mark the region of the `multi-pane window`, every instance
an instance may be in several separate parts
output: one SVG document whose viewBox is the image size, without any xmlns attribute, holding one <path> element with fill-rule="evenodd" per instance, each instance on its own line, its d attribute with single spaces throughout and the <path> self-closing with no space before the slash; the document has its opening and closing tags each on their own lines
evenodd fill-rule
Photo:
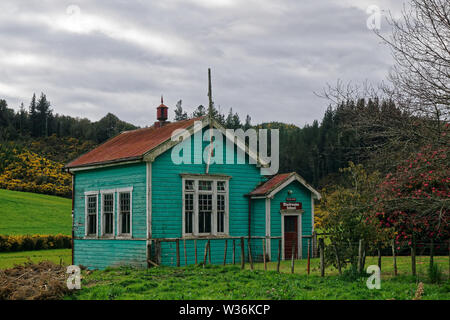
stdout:
<svg viewBox="0 0 450 320">
<path fill-rule="evenodd" d="M 89 235 L 96 235 L 97 233 L 97 195 L 88 195 L 87 198 L 87 230 L 86 234 Z"/>
<path fill-rule="evenodd" d="M 218 194 L 217 197 L 217 232 L 220 233 L 224 233 L 225 207 L 225 195 L 223 194 Z"/>
<path fill-rule="evenodd" d="M 119 233 L 123 235 L 129 235 L 131 232 L 131 196 L 130 192 L 120 192 L 119 195 L 119 206 L 120 210 L 119 221 L 120 231 Z"/>
<path fill-rule="evenodd" d="M 194 203 L 194 194 L 192 193 L 189 193 L 185 194 L 185 233 L 188 234 L 192 234 L 193 232 L 193 223 Z"/>
<path fill-rule="evenodd" d="M 114 194 L 112 193 L 105 193 L 107 194 L 103 194 L 103 209 L 102 207 L 103 213 L 103 233 L 106 235 L 112 235 L 113 233 L 114 217 Z"/>
<path fill-rule="evenodd" d="M 217 181 L 217 191 L 220 192 L 225 192 L 226 190 L 226 182 L 224 181 Z"/>
<path fill-rule="evenodd" d="M 212 207 L 212 194 L 199 194 L 198 198 L 199 208 L 199 233 L 211 233 L 211 223 Z"/>
<path fill-rule="evenodd" d="M 183 205 L 184 219 L 184 234 L 191 234 L 195 235 L 202 234 L 219 234 L 227 232 L 228 194 L 228 181 L 209 180 L 185 179 L 184 182 L 184 201 Z"/>
<path fill-rule="evenodd" d="M 198 187 L 199 191 L 211 191 L 212 189 L 212 181 L 204 181 L 200 180 L 199 182 L 198 180 Z"/>
</svg>

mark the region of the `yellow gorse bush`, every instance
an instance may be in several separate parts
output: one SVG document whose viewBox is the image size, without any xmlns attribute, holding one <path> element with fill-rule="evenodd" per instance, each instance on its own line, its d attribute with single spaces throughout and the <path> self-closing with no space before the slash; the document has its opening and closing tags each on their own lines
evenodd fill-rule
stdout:
<svg viewBox="0 0 450 320">
<path fill-rule="evenodd" d="M 62 171 L 63 164 L 47 159 L 27 150 L 23 150 L 20 154 L 16 149 L 13 149 L 14 157 L 14 161 L 9 161 L 0 176 L 0 188 L 19 191 L 23 191 L 62 196 L 71 196 L 71 175 Z"/>
<path fill-rule="evenodd" d="M 54 249 L 58 249 L 71 248 L 71 237 L 66 235 L 58 234 L 56 235 L 0 235 L 0 252 L 7 252 L 26 251 L 37 250 Z"/>
</svg>

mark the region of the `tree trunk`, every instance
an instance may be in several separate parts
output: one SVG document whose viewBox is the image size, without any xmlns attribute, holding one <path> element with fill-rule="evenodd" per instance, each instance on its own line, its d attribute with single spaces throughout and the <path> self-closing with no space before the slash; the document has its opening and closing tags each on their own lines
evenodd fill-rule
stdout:
<svg viewBox="0 0 450 320">
<path fill-rule="evenodd" d="M 433 267 L 434 261 L 434 240 L 432 237 L 430 245 L 430 267 Z"/>
<path fill-rule="evenodd" d="M 395 240 L 392 240 L 392 247 L 393 263 L 394 270 L 394 274 L 396 277 L 398 273 L 397 266 L 396 253 L 395 246 Z"/>
<path fill-rule="evenodd" d="M 382 263 L 381 247 L 381 242 L 380 244 L 379 242 L 377 250 L 378 256 L 378 266 L 381 271 Z"/>
<path fill-rule="evenodd" d="M 340 275 L 342 275 L 341 265 L 338 249 L 336 245 L 335 244 L 333 245 L 336 257 L 336 261 L 339 274 Z"/>
<path fill-rule="evenodd" d="M 325 269 L 324 252 L 324 242 L 323 238 L 321 238 L 319 239 L 320 261 L 320 269 L 321 277 L 324 277 L 325 273 Z"/>
<path fill-rule="evenodd" d="M 363 243 L 362 239 L 359 240 L 358 255 L 358 262 L 357 267 L 358 273 L 362 273 L 362 262 L 363 256 L 362 258 L 363 252 Z"/>
</svg>

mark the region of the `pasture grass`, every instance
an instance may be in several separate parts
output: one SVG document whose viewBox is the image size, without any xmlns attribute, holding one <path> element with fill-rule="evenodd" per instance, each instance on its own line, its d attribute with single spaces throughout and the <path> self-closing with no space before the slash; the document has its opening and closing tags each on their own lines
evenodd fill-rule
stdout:
<svg viewBox="0 0 450 320">
<path fill-rule="evenodd" d="M 429 256 L 416 256 L 416 272 L 418 281 L 425 281 L 428 276 L 429 260 Z M 411 276 L 411 258 L 408 256 L 397 256 L 397 268 L 399 276 Z M 382 279 L 388 279 L 394 276 L 394 267 L 393 258 L 389 256 L 382 256 L 382 262 L 381 273 Z M 444 279 L 448 278 L 449 270 L 449 256 L 436 256 L 434 259 L 434 263 L 438 265 L 443 274 Z M 307 274 L 307 260 L 305 259 L 294 261 L 294 272 L 300 274 Z M 310 263 L 310 275 L 320 275 L 320 260 L 317 258 L 313 258 Z M 291 273 L 291 261 L 282 261 L 280 265 L 280 271 L 286 273 Z M 366 270 L 369 265 L 378 265 L 378 257 L 368 256 L 365 263 Z M 338 269 L 332 266 L 326 266 L 325 276 L 331 275 L 334 276 L 338 275 Z M 267 262 L 267 269 L 269 270 L 275 271 L 277 267 L 277 262 Z M 254 263 L 254 270 L 264 270 L 264 263 Z M 246 269 L 250 269 L 250 265 L 247 262 Z"/>
<path fill-rule="evenodd" d="M 329 268 L 326 277 L 320 277 L 315 267 L 311 269 L 311 275 L 306 275 L 305 260 L 296 262 L 296 273 L 290 274 L 290 261 L 282 262 L 281 274 L 275 271 L 264 271 L 262 264 L 255 264 L 255 270 L 241 270 L 239 266 L 230 265 L 226 266 L 208 265 L 204 266 L 170 267 L 160 267 L 143 270 L 134 269 L 129 267 L 109 268 L 103 270 L 83 271 L 82 289 L 66 299 L 97 300 L 122 299 L 134 299 L 138 300 L 147 299 L 217 299 L 221 300 L 236 299 L 314 300 L 318 299 L 329 300 L 384 300 L 388 299 L 407 300 L 414 298 L 419 281 L 424 282 L 424 293 L 421 299 L 450 300 L 450 281 L 446 280 L 439 284 L 430 283 L 425 277 L 413 278 L 409 272 L 409 257 L 398 257 L 399 276 L 395 277 L 390 274 L 387 256 L 385 266 L 386 272 L 382 275 L 381 290 L 369 290 L 366 285 L 367 277 L 362 277 L 354 281 L 347 280 Z M 444 259 L 448 262 L 448 257 L 435 257 L 440 266 L 444 269 Z M 368 262 L 371 263 L 376 258 L 368 257 Z M 317 259 L 313 259 L 312 266 L 317 263 Z"/>
<path fill-rule="evenodd" d="M 71 199 L 54 196 L 23 192 L 0 189 L 0 234 L 6 235 L 59 234 L 71 235 Z"/>
<path fill-rule="evenodd" d="M 50 261 L 59 264 L 61 260 L 63 265 L 71 265 L 71 249 L 52 249 L 50 250 L 24 251 L 18 252 L 4 252 L 0 253 L 0 269 L 5 269 L 13 267 L 16 265 L 20 265 L 30 260 L 35 263 L 43 261 Z"/>
</svg>

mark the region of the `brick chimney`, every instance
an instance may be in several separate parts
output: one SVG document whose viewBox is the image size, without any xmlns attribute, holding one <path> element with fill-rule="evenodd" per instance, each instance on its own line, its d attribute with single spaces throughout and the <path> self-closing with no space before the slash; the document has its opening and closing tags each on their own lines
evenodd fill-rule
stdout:
<svg viewBox="0 0 450 320">
<path fill-rule="evenodd" d="M 158 128 L 163 126 L 168 123 L 170 123 L 167 121 L 168 117 L 168 108 L 167 106 L 163 104 L 163 96 L 161 96 L 161 103 L 157 108 L 157 122 L 155 122 L 154 126 Z"/>
</svg>

